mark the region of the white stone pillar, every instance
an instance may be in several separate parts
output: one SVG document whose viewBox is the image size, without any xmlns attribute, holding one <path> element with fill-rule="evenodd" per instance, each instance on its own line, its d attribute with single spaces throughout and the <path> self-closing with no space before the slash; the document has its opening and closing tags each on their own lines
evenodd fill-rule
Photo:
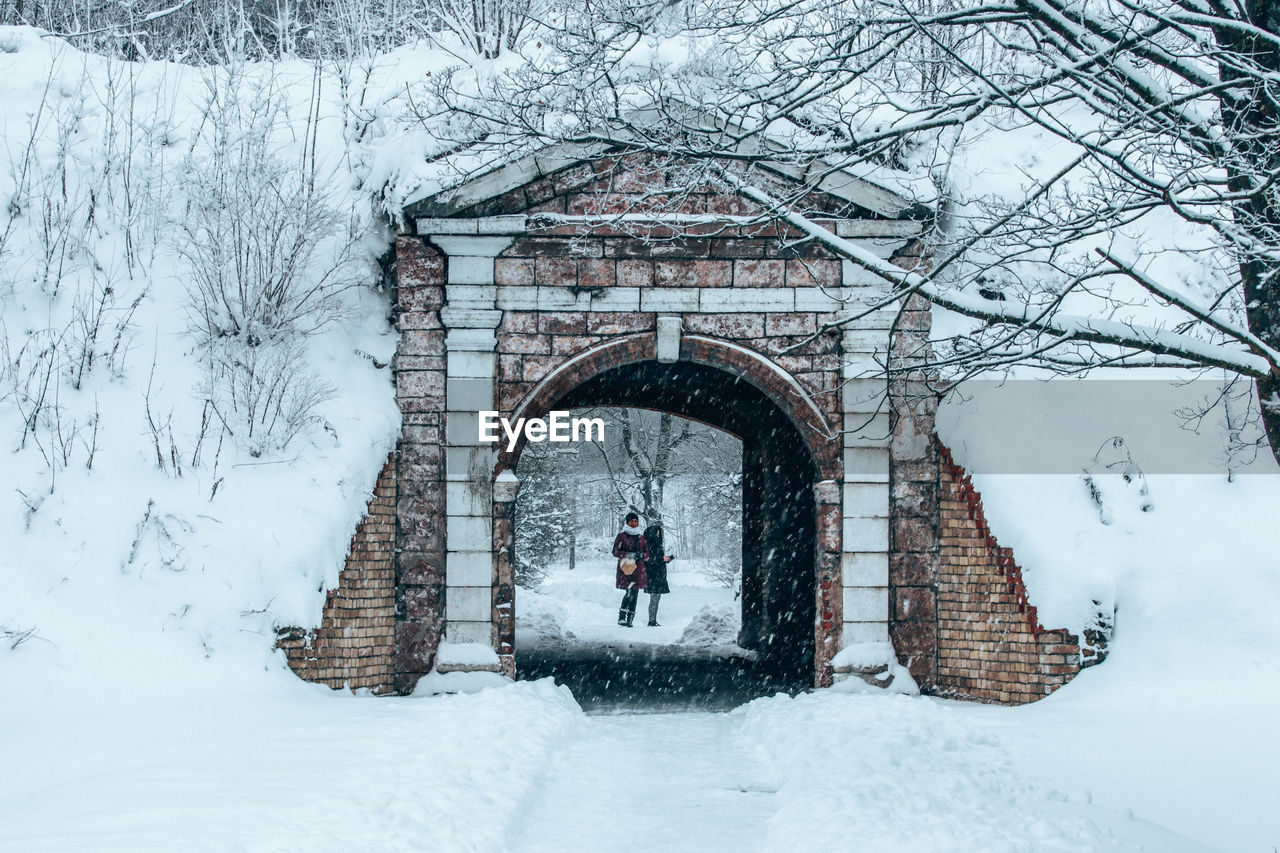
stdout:
<svg viewBox="0 0 1280 853">
<path fill-rule="evenodd" d="M 890 407 L 884 370 L 890 342 L 890 331 L 895 311 L 882 309 L 843 325 L 842 342 L 843 359 L 841 392 L 844 476 L 842 499 L 842 554 L 843 614 L 842 647 L 871 643 L 888 644 L 889 588 Z M 836 315 L 840 319 L 861 313 L 854 301 L 849 309 Z M 881 288 L 853 288 L 853 293 L 864 289 L 873 298 Z M 853 278 L 846 269 L 846 280 Z"/>
<path fill-rule="evenodd" d="M 494 647 L 493 603 L 492 484 L 497 455 L 496 446 L 478 441 L 478 412 L 496 409 L 496 331 L 503 313 L 495 307 L 494 258 L 512 242 L 512 237 L 442 235 L 429 237 L 446 255 L 445 307 L 439 312 L 445 331 L 446 364 L 445 395 L 446 641 L 450 644 L 473 643 Z M 491 668 L 499 669 L 496 653 Z"/>
</svg>

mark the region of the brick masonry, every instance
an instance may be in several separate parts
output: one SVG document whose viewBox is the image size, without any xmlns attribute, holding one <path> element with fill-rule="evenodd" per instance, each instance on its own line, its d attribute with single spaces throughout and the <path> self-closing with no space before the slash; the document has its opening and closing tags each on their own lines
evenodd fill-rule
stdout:
<svg viewBox="0 0 1280 853">
<path fill-rule="evenodd" d="M 284 628 L 279 630 L 277 646 L 284 651 L 290 667 L 303 679 L 337 688 L 368 689 L 377 694 L 393 692 L 393 643 L 395 627 L 395 586 L 394 555 L 396 520 L 396 468 L 393 454 L 382 468 L 365 516 L 356 529 L 337 588 L 328 592 L 319 629 Z"/>
<path fill-rule="evenodd" d="M 445 332 L 439 313 L 444 304 L 444 256 L 420 238 L 402 235 L 396 241 L 396 287 L 394 311 L 400 336 L 393 365 L 403 428 L 398 445 L 397 490 L 397 529 L 395 539 L 395 685 L 397 692 L 409 692 L 420 675 L 431 670 L 445 625 L 445 474 L 444 470 Z"/>
<path fill-rule="evenodd" d="M 646 244 L 634 238 L 563 239 L 531 237 L 515 241 L 494 264 L 500 307 L 507 306 L 498 330 L 498 409 L 512 411 L 544 377 L 573 354 L 619 337 L 639 333 L 656 333 L 657 315 L 680 316 L 684 334 L 703 335 L 738 344 L 774 359 L 810 393 L 833 425 L 838 424 L 840 367 L 837 335 L 813 336 L 819 326 L 822 310 L 797 310 L 792 303 L 778 302 L 778 310 L 698 311 L 696 289 L 724 289 L 726 297 L 746 304 L 760 294 L 734 293 L 744 263 L 758 270 L 760 262 L 710 258 L 713 246 L 724 238 L 688 239 L 678 244 L 657 244 L 646 248 L 662 250 L 665 260 L 636 260 Z M 831 257 L 769 261 L 772 286 L 783 287 L 788 276 L 812 275 L 831 288 L 840 287 L 841 265 Z M 503 300 L 505 289 L 549 289 L 566 296 L 579 287 L 584 297 L 565 299 L 563 307 L 545 308 Z M 757 239 L 738 241 L 776 250 L 777 240 Z M 681 292 L 658 293 L 664 285 L 650 282 L 669 282 Z M 692 295 L 695 305 L 682 310 L 680 300 Z M 752 287 L 766 287 L 758 277 Z"/>
<path fill-rule="evenodd" d="M 939 447 L 940 462 L 939 489 L 939 527 L 940 555 L 937 577 L 938 660 L 935 692 L 952 697 L 1004 704 L 1025 704 L 1052 693 L 1073 678 L 1081 668 L 1078 637 L 1064 630 L 1048 630 L 1039 624 L 1036 608 L 1029 603 L 1020 570 L 1010 549 L 1000 547 L 986 522 L 980 497 L 963 468 L 955 463 L 946 447 Z"/>
<path fill-rule="evenodd" d="M 927 351 L 931 316 L 927 302 L 916 295 L 908 300 L 891 340 L 891 363 L 897 372 L 890 385 L 895 417 L 890 445 L 889 546 L 889 636 L 899 659 L 923 690 L 932 690 L 937 683 L 938 633 L 936 614 L 940 551 L 938 535 L 939 495 L 939 455 L 934 435 L 937 401 L 921 374 L 911 368 L 924 363 L 923 352 Z M 902 266 L 911 266 L 906 259 L 894 258 Z"/>
</svg>

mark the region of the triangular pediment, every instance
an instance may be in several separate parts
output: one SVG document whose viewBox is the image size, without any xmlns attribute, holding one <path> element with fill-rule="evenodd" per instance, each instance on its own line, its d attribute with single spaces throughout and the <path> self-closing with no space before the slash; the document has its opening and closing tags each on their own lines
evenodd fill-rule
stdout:
<svg viewBox="0 0 1280 853">
<path fill-rule="evenodd" d="M 670 186 L 667 197 L 650 158 L 641 153 L 621 153 L 603 144 L 587 145 L 560 142 L 504 162 L 494 162 L 459 173 L 458 179 L 445 189 L 429 189 L 409 196 L 404 207 L 405 219 L 515 215 L 541 211 L 571 213 L 593 198 L 629 193 L 649 193 L 655 196 L 646 203 L 657 210 L 668 198 L 687 194 L 707 198 L 717 192 L 708 188 Z M 806 213 L 830 219 L 922 219 L 928 214 L 904 195 L 869 177 L 838 169 L 823 169 L 820 177 L 808 179 L 801 168 L 768 161 L 756 167 L 760 182 L 784 196 L 803 189 Z M 744 199 L 725 203 L 723 191 L 715 212 L 750 215 L 760 210 Z M 700 213 L 696 206 L 688 206 L 683 212 Z M 656 176 L 659 182 L 645 186 L 645 181 Z M 567 196 L 575 196 L 576 202 L 564 203 Z"/>
</svg>

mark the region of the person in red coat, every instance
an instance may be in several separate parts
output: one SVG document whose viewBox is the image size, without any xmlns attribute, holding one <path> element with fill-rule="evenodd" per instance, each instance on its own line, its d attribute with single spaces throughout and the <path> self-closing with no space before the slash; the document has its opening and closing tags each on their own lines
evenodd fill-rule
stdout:
<svg viewBox="0 0 1280 853">
<path fill-rule="evenodd" d="M 644 562 L 649 556 L 648 547 L 640 528 L 638 514 L 631 512 L 626 515 L 624 528 L 616 535 L 611 554 L 619 558 L 616 573 L 616 587 L 624 591 L 618 619 L 619 626 L 632 627 L 640 589 L 646 589 L 647 581 Z M 631 572 L 625 571 L 633 560 L 635 566 Z"/>
</svg>

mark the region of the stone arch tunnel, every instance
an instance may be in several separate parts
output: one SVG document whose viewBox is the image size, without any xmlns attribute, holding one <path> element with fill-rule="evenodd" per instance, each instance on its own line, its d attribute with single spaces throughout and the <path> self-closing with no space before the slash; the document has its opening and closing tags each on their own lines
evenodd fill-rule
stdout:
<svg viewBox="0 0 1280 853">
<path fill-rule="evenodd" d="M 619 200 L 619 189 L 662 179 L 653 169 L 635 171 L 627 157 L 563 155 L 516 160 L 446 192 L 425 195 L 409 204 L 396 246 L 395 318 L 401 340 L 392 370 L 403 430 L 317 628 L 282 627 L 279 644 L 299 675 L 333 685 L 406 693 L 429 671 L 480 667 L 515 673 L 511 572 L 505 549 L 511 538 L 511 485 L 500 475 L 515 468 L 516 456 L 476 438 L 481 410 L 512 418 L 558 408 L 609 404 L 661 409 L 704 421 L 743 437 L 744 511 L 766 534 L 745 543 L 746 626 L 775 668 L 819 687 L 847 675 L 875 680 L 900 664 L 924 691 L 1002 702 L 1028 701 L 1058 688 L 1086 662 L 1076 636 L 1040 626 L 1011 553 L 997 545 L 972 484 L 933 436 L 933 409 L 908 370 L 886 384 L 884 364 L 906 364 L 928 342 L 930 307 L 916 296 L 896 308 L 869 310 L 885 293 L 879 280 L 737 198 L 708 187 L 680 188 L 687 211 L 645 213 L 644 192 Z M 908 201 L 862 176 L 847 175 L 808 196 L 812 220 L 840 237 L 903 267 L 919 262 L 921 225 Z"/>
<path fill-rule="evenodd" d="M 820 477 L 810 447 L 787 411 L 747 378 L 753 374 L 749 366 L 735 370 L 683 360 L 665 364 L 654 359 L 629 362 L 601 369 L 546 406 L 546 411 L 606 407 L 650 409 L 700 421 L 736 436 L 743 446 L 743 528 L 752 534 L 743 538 L 742 615 L 744 624 L 738 644 L 759 654 L 760 672 L 772 685 L 806 687 L 815 679 L 815 649 L 825 631 L 816 616 L 822 597 L 816 584 L 815 487 Z M 502 465 L 517 465 L 522 445 L 512 454 L 503 456 Z M 544 414 L 525 409 L 527 416 Z"/>
</svg>

